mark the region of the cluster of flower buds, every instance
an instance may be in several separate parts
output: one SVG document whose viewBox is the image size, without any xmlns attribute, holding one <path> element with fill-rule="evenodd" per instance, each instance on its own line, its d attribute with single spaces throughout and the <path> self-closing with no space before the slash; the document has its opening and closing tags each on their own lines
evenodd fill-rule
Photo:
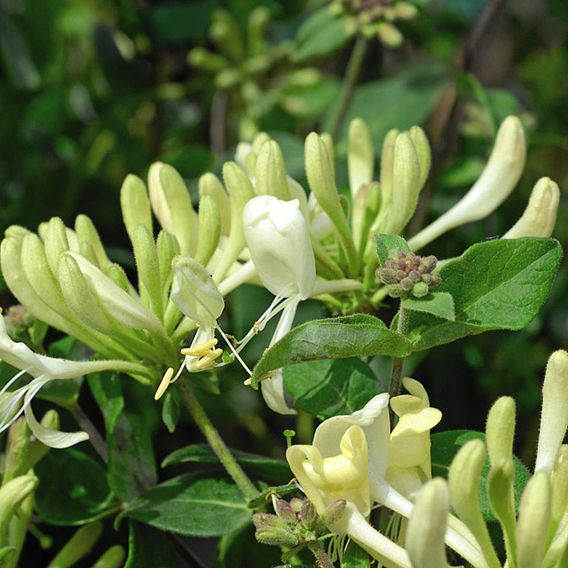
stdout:
<svg viewBox="0 0 568 568">
<path fill-rule="evenodd" d="M 276 514 L 262 513 L 255 513 L 252 520 L 256 528 L 255 538 L 263 544 L 286 547 L 297 552 L 304 547 L 315 544 L 323 536 L 329 533 L 328 526 L 334 523 L 344 514 L 346 505 L 345 500 L 338 500 L 330 503 L 323 515 L 319 516 L 313 504 L 307 499 L 293 498 L 289 501 L 275 498 L 273 503 Z"/>
<path fill-rule="evenodd" d="M 418 298 L 422 298 L 441 283 L 441 277 L 435 271 L 438 261 L 434 255 L 422 257 L 414 253 L 399 252 L 396 258 L 388 258 L 382 267 L 376 270 L 377 277 L 380 282 L 388 286 L 388 292 L 391 297 L 402 298 L 412 296 Z"/>
<path fill-rule="evenodd" d="M 392 0 L 335 0 L 332 4 L 332 10 L 337 14 L 353 14 L 356 18 L 357 27 L 367 37 L 376 36 L 383 45 L 390 48 L 395 48 L 401 45 L 405 39 L 395 23 L 414 19 L 418 13 L 417 7 L 412 2 Z"/>
<path fill-rule="evenodd" d="M 210 38 L 216 49 L 214 52 L 202 47 L 195 47 L 189 52 L 188 61 L 194 67 L 202 71 L 213 75 L 216 88 L 227 93 L 233 97 L 233 102 L 243 106 L 240 127 L 241 139 L 249 140 L 258 132 L 258 119 L 276 104 L 292 115 L 303 116 L 310 110 L 303 99 L 294 94 L 304 88 L 317 84 L 321 79 L 321 73 L 314 67 L 298 68 L 294 66 L 290 59 L 292 44 L 286 40 L 272 46 L 268 41 L 267 32 L 271 17 L 271 10 L 265 6 L 258 6 L 250 12 L 245 32 L 230 12 L 219 8 L 213 13 L 212 22 L 209 32 Z"/>
</svg>

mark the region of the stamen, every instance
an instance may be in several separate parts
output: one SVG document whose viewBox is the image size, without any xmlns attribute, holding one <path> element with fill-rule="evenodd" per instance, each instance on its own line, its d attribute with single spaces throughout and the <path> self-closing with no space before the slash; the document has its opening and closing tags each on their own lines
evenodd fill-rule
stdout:
<svg viewBox="0 0 568 568">
<path fill-rule="evenodd" d="M 0 390 L 0 394 L 5 393 L 12 384 L 16 381 L 23 375 L 27 373 L 27 370 L 22 370 L 19 372 Z"/>
<path fill-rule="evenodd" d="M 209 352 L 208 354 L 204 356 L 195 364 L 195 368 L 202 370 L 206 368 L 219 357 L 223 354 L 223 350 L 219 348 Z"/>
<path fill-rule="evenodd" d="M 185 348 L 181 349 L 181 354 L 185 356 L 204 356 L 208 355 L 212 348 L 216 346 L 219 341 L 215 338 L 194 347 Z"/>
<path fill-rule="evenodd" d="M 170 367 L 166 370 L 157 390 L 154 396 L 154 400 L 159 400 L 163 396 L 170 384 L 172 378 L 174 374 L 174 369 Z"/>
</svg>

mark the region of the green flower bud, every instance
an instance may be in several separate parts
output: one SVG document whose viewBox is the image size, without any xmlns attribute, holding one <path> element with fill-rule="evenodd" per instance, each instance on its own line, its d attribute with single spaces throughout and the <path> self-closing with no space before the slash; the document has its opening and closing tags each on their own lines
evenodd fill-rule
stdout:
<svg viewBox="0 0 568 568">
<path fill-rule="evenodd" d="M 431 152 L 428 140 L 422 128 L 418 126 L 412 126 L 409 133 L 413 143 L 418 159 L 420 171 L 420 175 L 419 184 L 420 188 L 424 186 L 430 170 L 431 164 Z"/>
<path fill-rule="evenodd" d="M 220 213 L 216 201 L 212 197 L 205 195 L 200 199 L 198 217 L 198 243 L 195 255 L 195 259 L 203 265 L 207 265 L 218 245 L 221 234 L 221 224 Z"/>
<path fill-rule="evenodd" d="M 514 477 L 515 469 L 512 455 L 499 457 L 496 461 L 495 457 L 491 458 L 492 466 L 489 473 L 487 488 L 490 506 L 495 516 L 499 521 L 503 530 L 508 558 L 512 565 L 516 565 L 516 538 L 514 489 Z"/>
<path fill-rule="evenodd" d="M 418 9 L 412 4 L 408 2 L 397 2 L 394 7 L 396 18 L 404 20 L 410 20 L 415 18 L 418 13 Z"/>
<path fill-rule="evenodd" d="M 2 482 L 4 484 L 18 476 L 25 474 L 31 468 L 24 469 L 28 463 L 29 447 L 31 442 L 29 429 L 26 420 L 22 417 L 15 421 L 9 429 L 5 452 L 4 471 Z M 0 409 L 2 407 L 0 402 Z"/>
<path fill-rule="evenodd" d="M 267 28 L 270 21 L 270 10 L 265 6 L 258 6 L 250 12 L 248 20 L 248 40 L 249 48 L 252 53 L 257 54 L 266 52 L 267 48 L 265 37 Z"/>
<path fill-rule="evenodd" d="M 36 489 L 39 480 L 33 475 L 21 475 L 0 486 L 0 548 L 6 544 L 5 541 L 10 522 L 20 504 Z"/>
<path fill-rule="evenodd" d="M 298 517 L 303 526 L 307 528 L 311 528 L 314 523 L 318 520 L 318 516 L 316 510 L 314 506 L 310 501 L 306 499 L 303 503 L 300 512 L 298 513 Z"/>
<path fill-rule="evenodd" d="M 160 278 L 160 269 L 158 255 L 155 241 L 151 232 L 145 225 L 138 225 L 132 235 L 132 242 L 138 277 L 138 284 L 143 301 L 147 300 L 153 312 L 162 320 L 164 310 L 162 294 L 162 282 Z"/>
<path fill-rule="evenodd" d="M 289 189 L 286 169 L 283 156 L 279 146 L 275 141 L 271 140 L 263 144 L 257 157 L 256 164 L 255 178 L 256 184 L 256 192 L 259 196 L 265 194 L 274 196 L 282 200 L 289 201 L 291 197 Z"/>
<path fill-rule="evenodd" d="M 299 70 L 293 71 L 286 77 L 288 84 L 292 86 L 303 87 L 307 87 L 312 86 L 318 83 L 321 79 L 321 75 L 320 71 L 316 68 L 305 68 Z"/>
<path fill-rule="evenodd" d="M 559 349 L 551 355 L 547 365 L 543 387 L 543 399 L 535 472 L 540 471 L 551 473 L 557 459 L 560 448 L 568 426 L 568 352 Z"/>
<path fill-rule="evenodd" d="M 97 561 L 91 568 L 122 568 L 124 565 L 125 551 L 123 547 L 119 545 L 116 545 L 109 548 Z"/>
<path fill-rule="evenodd" d="M 493 467 L 505 458 L 510 459 L 512 456 L 512 452 L 515 430 L 515 402 L 513 398 L 509 397 L 501 397 L 494 403 L 489 412 L 486 425 L 486 440 L 490 462 Z"/>
<path fill-rule="evenodd" d="M 469 528 L 477 540 L 490 566 L 501 566 L 496 554 L 486 525 L 482 515 L 479 500 L 479 492 L 482 469 L 485 461 L 485 446 L 481 440 L 471 440 L 462 446 L 454 458 L 449 469 L 448 479 L 453 506 L 458 516 Z"/>
<path fill-rule="evenodd" d="M 219 9 L 214 12 L 210 29 L 210 35 L 215 44 L 225 53 L 236 62 L 242 62 L 245 58 L 245 54 L 241 31 L 237 22 L 228 11 Z"/>
<path fill-rule="evenodd" d="M 55 557 L 50 563 L 47 568 L 70 568 L 83 558 L 88 555 L 102 534 L 103 524 L 98 522 L 80 527 L 61 549 Z"/>
<path fill-rule="evenodd" d="M 206 173 L 199 180 L 199 193 L 200 197 L 207 195 L 214 199 L 217 205 L 221 220 L 221 229 L 223 235 L 228 235 L 230 231 L 230 222 L 231 218 L 229 198 L 221 182 L 214 174 Z"/>
<path fill-rule="evenodd" d="M 158 162 L 150 167 L 148 177 L 150 201 L 154 212 L 163 229 L 175 236 L 178 241 L 182 254 L 192 254 L 195 247 L 195 235 L 197 223 L 197 217 L 192 205 L 189 193 L 180 174 L 171 166 Z"/>
<path fill-rule="evenodd" d="M 158 235 L 156 246 L 159 268 L 160 280 L 164 296 L 163 301 L 163 305 L 166 305 L 169 292 L 169 285 L 171 284 L 172 276 L 172 262 L 175 256 L 179 254 L 179 250 L 177 248 L 177 242 L 174 237 L 165 231 L 162 230 Z"/>
<path fill-rule="evenodd" d="M 218 54 L 209 51 L 201 47 L 195 47 L 188 53 L 188 63 L 192 66 L 204 71 L 212 73 L 217 73 L 228 66 L 228 62 L 226 58 Z"/>
<path fill-rule="evenodd" d="M 412 291 L 412 295 L 417 298 L 421 298 L 426 296 L 429 292 L 429 287 L 426 283 L 422 282 L 418 282 L 413 286 Z"/>
<path fill-rule="evenodd" d="M 120 191 L 120 201 L 123 221 L 128 234 L 131 240 L 135 230 L 140 225 L 145 226 L 151 233 L 153 232 L 151 207 L 149 198 L 145 183 L 139 178 L 131 174 L 125 178 Z"/>
<path fill-rule="evenodd" d="M 389 48 L 397 48 L 402 44 L 404 39 L 398 28 L 391 24 L 386 22 L 380 22 L 376 27 L 377 36 L 380 42 L 385 46 Z"/>
<path fill-rule="evenodd" d="M 374 147 L 370 131 L 366 123 L 361 118 L 354 118 L 349 125 L 348 140 L 348 158 L 349 186 L 354 200 L 361 187 L 371 182 L 373 178 L 374 168 Z"/>
<path fill-rule="evenodd" d="M 95 253 L 97 261 L 97 265 L 104 271 L 110 264 L 110 263 L 99 235 L 91 219 L 85 215 L 78 215 L 75 222 L 75 229 L 79 242 L 88 242 L 92 247 Z"/>
<path fill-rule="evenodd" d="M 544 555 L 551 518 L 551 489 L 548 475 L 543 470 L 536 473 L 528 482 L 521 497 L 517 527 L 517 538 L 518 568 L 533 568 L 541 565 Z"/>
<path fill-rule="evenodd" d="M 440 478 L 436 478 L 427 482 L 417 494 L 413 511 L 409 521 L 406 533 L 406 548 L 413 568 L 444 568 L 448 567 L 445 550 L 445 534 L 450 501 L 449 491 L 446 482 Z"/>
<path fill-rule="evenodd" d="M 563 445 L 560 450 L 556 464 L 551 476 L 552 490 L 552 530 L 555 531 L 568 507 L 568 446 Z"/>
<path fill-rule="evenodd" d="M 560 191 L 558 185 L 549 178 L 541 178 L 534 187 L 525 210 L 523 214 L 515 224 L 502 238 L 540 237 L 549 237 L 553 232 L 556 222 L 560 196 Z"/>
<path fill-rule="evenodd" d="M 296 546 L 299 541 L 298 537 L 292 532 L 286 521 L 275 515 L 264 513 L 255 513 L 252 518 L 254 524 L 256 528 L 255 538 L 263 544 L 279 546 Z"/>
<path fill-rule="evenodd" d="M 128 279 L 125 270 L 119 265 L 113 262 L 107 269 L 105 273 L 119 288 L 126 292 L 130 294 L 134 291 L 132 286 Z"/>
<path fill-rule="evenodd" d="M 62 254 L 70 249 L 67 234 L 67 230 L 62 220 L 58 217 L 53 217 L 47 224 L 44 239 L 44 247 L 47 261 L 53 274 L 57 274 L 59 261 Z"/>
<path fill-rule="evenodd" d="M 242 78 L 241 72 L 237 69 L 232 68 L 224 69 L 217 73 L 214 80 L 215 86 L 220 90 L 226 90 L 231 89 L 240 83 Z"/>
</svg>

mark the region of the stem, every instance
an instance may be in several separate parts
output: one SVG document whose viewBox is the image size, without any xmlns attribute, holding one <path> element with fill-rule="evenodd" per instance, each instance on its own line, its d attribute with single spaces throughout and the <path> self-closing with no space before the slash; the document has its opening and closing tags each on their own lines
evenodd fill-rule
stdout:
<svg viewBox="0 0 568 568">
<path fill-rule="evenodd" d="M 321 548 L 321 543 L 317 542 L 309 546 L 309 550 L 311 551 L 314 556 L 315 560 L 315 566 L 318 568 L 334 568 L 334 565 L 329 557 L 325 551 Z"/>
<path fill-rule="evenodd" d="M 364 35 L 359 35 L 356 40 L 355 44 L 348 63 L 342 89 L 342 92 L 337 112 L 334 118 L 331 133 L 333 140 L 337 139 L 352 99 L 353 95 L 363 64 L 368 42 Z"/>
<path fill-rule="evenodd" d="M 393 358 L 389 390 L 389 397 L 391 398 L 398 395 L 400 393 L 401 383 L 405 358 L 397 358 Z M 403 308 L 401 300 L 401 303 L 398 314 L 397 332 L 405 336 L 408 332 L 409 322 L 409 312 Z"/>
<path fill-rule="evenodd" d="M 184 405 L 203 434 L 215 454 L 219 459 L 227 472 L 247 499 L 252 499 L 258 495 L 258 491 L 236 460 L 205 412 L 202 406 L 195 395 L 189 383 L 182 378 L 178 383 L 178 389 L 181 395 Z"/>
<path fill-rule="evenodd" d="M 83 430 L 89 434 L 89 440 L 96 452 L 101 458 L 105 464 L 108 463 L 108 448 L 105 441 L 95 426 L 80 406 L 77 404 L 69 407 L 69 410 L 81 428 Z"/>
</svg>

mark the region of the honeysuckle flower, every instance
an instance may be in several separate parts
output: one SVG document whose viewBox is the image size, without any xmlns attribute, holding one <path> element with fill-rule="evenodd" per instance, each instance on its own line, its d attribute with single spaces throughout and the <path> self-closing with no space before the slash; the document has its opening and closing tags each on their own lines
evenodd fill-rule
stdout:
<svg viewBox="0 0 568 568">
<path fill-rule="evenodd" d="M 270 195 L 261 195 L 250 200 L 244 208 L 243 217 L 246 242 L 255 268 L 264 286 L 277 297 L 261 319 L 265 322 L 281 310 L 282 314 L 270 344 L 274 344 L 291 329 L 299 302 L 312 296 L 332 291 L 354 290 L 360 287 L 359 283 L 350 280 L 328 281 L 317 280 L 315 261 L 308 224 L 301 210 L 299 200 L 284 201 Z M 273 410 L 281 414 L 295 414 L 294 410 L 288 406 L 285 398 L 282 371 L 277 369 L 270 379 L 266 379 L 261 382 L 263 396 L 268 406 Z"/>
<path fill-rule="evenodd" d="M 430 445 L 430 430 L 438 424 L 442 417 L 442 413 L 437 409 L 430 407 L 428 394 L 420 382 L 407 377 L 403 379 L 403 385 L 410 394 L 405 394 L 391 398 L 390 403 L 391 407 L 399 419 L 390 436 L 390 458 L 386 478 L 395 489 L 405 496 L 410 497 L 421 488 L 425 481 L 431 478 Z"/>
<path fill-rule="evenodd" d="M 444 214 L 409 240 L 409 244 L 412 250 L 418 250 L 451 229 L 464 224 L 482 219 L 492 213 L 509 195 L 517 184 L 523 170 L 526 156 L 526 146 L 523 128 L 519 118 L 510 115 L 502 123 L 497 134 L 493 150 L 481 175 L 474 185 L 458 203 Z"/>
<path fill-rule="evenodd" d="M 116 360 L 86 361 L 74 361 L 55 358 L 37 354 L 23 343 L 15 342 L 8 336 L 4 320 L 0 314 L 0 359 L 12 366 L 21 370 L 0 390 L 0 432 L 6 430 L 23 412 L 34 436 L 46 445 L 56 448 L 66 448 L 89 438 L 86 432 L 65 433 L 49 429 L 43 426 L 37 421 L 30 405 L 34 396 L 49 382 L 60 379 L 76 379 L 89 373 L 110 370 L 114 370 L 142 374 L 146 374 L 146 369 L 139 364 Z M 33 377 L 31 381 L 13 391 L 7 390 L 26 374 Z"/>
<path fill-rule="evenodd" d="M 388 394 L 384 393 L 374 397 L 361 409 L 352 414 L 332 417 L 321 423 L 315 431 L 313 445 L 293 445 L 287 451 L 286 457 L 293 472 L 307 496 L 314 504 L 319 513 L 330 501 L 344 498 L 347 502 L 347 514 L 330 528 L 336 532 L 347 534 L 375 552 L 378 558 L 387 557 L 403 566 L 404 556 L 399 554 L 399 547 L 382 535 L 378 536 L 366 520 L 372 502 L 378 503 L 407 518 L 412 514 L 413 504 L 390 485 L 386 478 L 390 451 L 390 423 L 388 411 Z M 452 528 L 446 530 L 446 543 L 475 566 L 486 568 L 478 547 L 471 541 L 471 534 L 456 519 L 452 519 Z M 386 556 L 392 553 L 394 557 Z"/>
</svg>

